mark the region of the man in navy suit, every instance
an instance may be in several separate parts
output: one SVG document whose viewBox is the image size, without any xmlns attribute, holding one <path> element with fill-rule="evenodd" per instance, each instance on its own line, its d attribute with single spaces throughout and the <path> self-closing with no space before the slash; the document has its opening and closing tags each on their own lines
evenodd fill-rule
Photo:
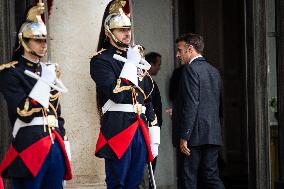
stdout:
<svg viewBox="0 0 284 189">
<path fill-rule="evenodd" d="M 184 66 L 182 72 L 180 84 L 179 96 L 177 105 L 179 113 L 179 125 L 180 149 L 183 155 L 183 160 L 184 164 L 182 174 L 184 188 L 197 189 L 195 188 L 210 189 L 223 189 L 224 185 L 219 177 L 219 172 L 217 162 L 219 149 L 222 142 L 221 135 L 220 120 L 221 110 L 220 112 L 221 102 L 221 78 L 218 70 L 211 65 L 207 63 L 202 54 L 204 47 L 203 37 L 197 34 L 188 33 L 181 36 L 176 40 L 177 46 L 177 51 L 176 56 Z"/>
</svg>

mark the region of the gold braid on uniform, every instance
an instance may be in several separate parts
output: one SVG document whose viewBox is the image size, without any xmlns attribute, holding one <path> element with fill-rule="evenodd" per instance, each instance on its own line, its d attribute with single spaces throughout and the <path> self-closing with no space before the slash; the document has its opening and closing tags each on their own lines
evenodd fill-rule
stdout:
<svg viewBox="0 0 284 189">
<path fill-rule="evenodd" d="M 0 64 L 0 71 L 5 69 L 9 68 L 13 67 L 11 68 L 15 68 L 14 64 L 15 65 L 18 64 L 18 61 L 13 61 L 8 63 L 2 64 Z"/>
<path fill-rule="evenodd" d="M 93 54 L 89 56 L 89 59 L 91 59 L 96 56 L 99 55 L 107 49 L 101 48 L 103 49 L 101 49 Z"/>
<path fill-rule="evenodd" d="M 55 107 L 56 111 L 58 109 L 60 100 L 62 96 L 62 93 L 60 92 L 58 92 L 56 93 L 52 95 L 51 94 L 50 101 L 50 102 L 53 102 L 57 100 L 56 105 L 56 109 Z M 52 105 L 51 103 L 49 104 Z"/>
<path fill-rule="evenodd" d="M 145 75 L 149 76 L 150 80 L 151 78 L 152 88 L 150 92 L 145 99 L 149 98 L 149 97 L 152 93 L 154 89 L 154 82 L 152 78 L 149 73 L 149 72 L 146 71 Z"/>
<path fill-rule="evenodd" d="M 51 108 L 54 113 L 54 115 L 57 119 L 58 117 L 57 111 L 57 107 L 55 108 L 50 102 L 49 105 L 50 109 Z"/>
<path fill-rule="evenodd" d="M 114 89 L 113 88 L 113 93 L 117 93 L 127 90 L 129 90 L 133 87 L 131 86 L 120 86 L 121 84 L 121 79 L 117 79 L 117 83 Z"/>
<path fill-rule="evenodd" d="M 41 108 L 31 108 L 33 109 L 29 110 L 29 105 L 30 103 L 28 98 L 27 98 L 24 105 L 24 109 L 22 111 L 18 106 L 17 108 L 17 112 L 20 116 L 25 117 L 32 115 L 34 113 L 39 112 L 43 109 Z"/>
<path fill-rule="evenodd" d="M 58 92 L 56 93 L 52 95 L 51 94 L 50 101 L 54 101 L 58 99 L 60 99 L 58 98 L 62 95 L 60 94 L 62 93 Z"/>
<path fill-rule="evenodd" d="M 144 98 L 145 101 L 149 96 L 146 96 L 146 95 L 143 89 L 142 89 L 138 86 L 135 87 L 143 94 Z"/>
</svg>

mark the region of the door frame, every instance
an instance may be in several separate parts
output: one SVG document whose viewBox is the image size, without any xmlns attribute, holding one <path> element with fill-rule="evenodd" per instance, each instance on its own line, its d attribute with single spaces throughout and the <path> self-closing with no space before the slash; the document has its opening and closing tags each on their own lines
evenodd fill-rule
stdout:
<svg viewBox="0 0 284 189">
<path fill-rule="evenodd" d="M 13 49 L 16 42 L 16 36 L 20 26 L 25 19 L 26 13 L 27 8 L 31 6 L 34 2 L 33 0 L 1 0 L 0 3 L 0 60 L 0 64 L 6 63 L 11 60 Z M 0 162 L 1 162 L 8 148 L 9 144 L 11 140 L 11 125 L 7 113 L 6 103 L 1 93 L 0 94 L 0 125 L 1 123 L 0 130 Z M 9 189 L 12 186 L 8 180 L 4 180 L 5 184 L 5 188 Z"/>
<path fill-rule="evenodd" d="M 262 81 L 267 81 L 268 77 L 267 69 L 268 63 L 267 57 L 266 26 L 266 0 L 256 0 L 248 1 L 244 0 L 245 14 L 245 36 L 246 74 L 246 91 L 247 119 L 248 144 L 249 178 L 249 188 L 251 189 L 255 188 L 260 189 L 271 189 L 270 157 L 270 130 L 268 122 L 268 92 L 267 83 Z"/>
<path fill-rule="evenodd" d="M 279 157 L 278 155 L 279 171 L 279 177 L 277 182 L 276 183 L 276 189 L 284 188 L 284 115 L 284 62 L 284 54 L 283 56 L 284 48 L 284 2 L 280 0 L 276 0 L 276 19 L 277 33 L 276 37 L 277 41 L 276 40 L 277 50 L 277 89 L 278 95 L 277 93 L 278 105 L 278 149 Z"/>
</svg>

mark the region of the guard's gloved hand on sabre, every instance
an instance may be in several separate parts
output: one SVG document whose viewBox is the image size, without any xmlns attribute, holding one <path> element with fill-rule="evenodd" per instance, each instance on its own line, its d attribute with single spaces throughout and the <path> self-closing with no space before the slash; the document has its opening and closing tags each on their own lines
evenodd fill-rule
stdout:
<svg viewBox="0 0 284 189">
<path fill-rule="evenodd" d="M 56 77 L 55 66 L 54 64 L 48 65 L 41 63 L 41 66 L 42 70 L 40 79 L 37 82 L 31 91 L 29 95 L 29 97 L 35 100 L 43 106 L 43 107 L 48 108 L 50 95 L 51 88 L 49 84 L 51 84 L 55 82 Z"/>
<path fill-rule="evenodd" d="M 150 128 L 149 126 L 149 131 L 150 139 L 151 143 L 150 143 L 152 154 L 154 158 L 158 155 L 158 149 L 160 142 L 160 127 L 158 126 L 151 126 Z"/>
<path fill-rule="evenodd" d="M 133 47 L 129 47 L 127 51 L 127 62 L 129 62 L 135 64 L 139 64 L 139 61 L 140 63 L 142 56 L 141 58 L 140 49 L 138 49 L 142 46 L 139 45 L 137 45 Z"/>
<path fill-rule="evenodd" d="M 124 78 L 130 81 L 135 85 L 138 86 L 137 68 L 137 66 L 135 65 L 139 64 L 140 61 L 142 57 L 141 56 L 139 48 L 141 46 L 137 45 L 133 47 L 129 47 L 127 51 L 127 60 L 124 65 L 121 72 L 119 77 L 122 78 Z"/>
</svg>

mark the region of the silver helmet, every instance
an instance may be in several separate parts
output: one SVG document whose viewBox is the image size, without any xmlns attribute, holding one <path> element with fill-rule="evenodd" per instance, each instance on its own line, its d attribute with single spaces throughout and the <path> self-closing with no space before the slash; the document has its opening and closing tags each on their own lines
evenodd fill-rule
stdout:
<svg viewBox="0 0 284 189">
<path fill-rule="evenodd" d="M 104 22 L 104 26 L 105 32 L 109 34 L 109 35 L 114 41 L 117 45 L 121 46 L 125 46 L 125 44 L 117 39 L 112 32 L 112 29 L 126 28 L 130 28 L 131 26 L 131 22 L 129 17 L 124 13 L 122 9 L 125 5 L 125 1 L 121 0 L 117 0 L 113 2 L 113 3 L 110 7 L 109 14 L 106 18 Z"/>
<path fill-rule="evenodd" d="M 37 6 L 32 7 L 29 11 L 28 13 L 26 22 L 23 23 L 18 33 L 19 43 L 26 51 L 31 52 L 33 51 L 28 47 L 28 46 L 26 43 L 26 39 L 46 39 L 47 35 L 47 31 L 46 26 L 42 20 L 41 18 L 41 14 L 43 14 L 44 10 L 44 4 L 42 3 L 38 3 Z"/>
</svg>

